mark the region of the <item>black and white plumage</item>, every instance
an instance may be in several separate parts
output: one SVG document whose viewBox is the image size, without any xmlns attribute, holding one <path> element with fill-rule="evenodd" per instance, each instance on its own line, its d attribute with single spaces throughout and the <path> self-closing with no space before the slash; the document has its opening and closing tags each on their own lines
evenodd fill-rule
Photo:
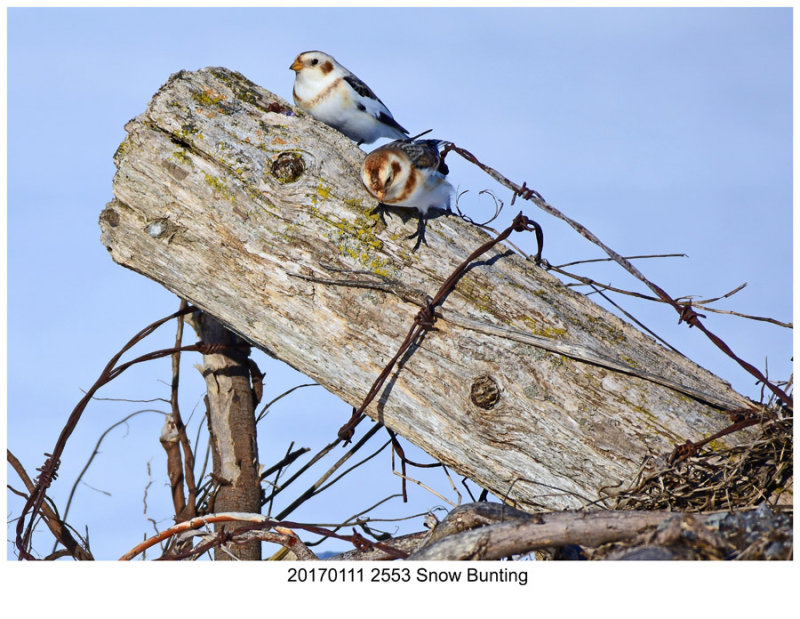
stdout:
<svg viewBox="0 0 800 619">
<path fill-rule="evenodd" d="M 316 119 L 335 128 L 358 143 L 371 143 L 381 137 L 400 139 L 407 137 L 408 131 L 395 121 L 390 111 L 367 85 L 329 55 L 320 51 L 307 51 L 298 55 L 290 68 L 296 72 L 293 95 L 296 105 L 308 112 Z"/>
<path fill-rule="evenodd" d="M 370 194 L 379 200 L 380 204 L 395 207 L 416 208 L 419 212 L 419 225 L 417 233 L 408 238 L 417 237 L 416 250 L 425 239 L 425 223 L 430 209 L 435 208 L 450 211 L 450 202 L 454 189 L 445 178 L 449 171 L 440 154 L 440 147 L 447 142 L 432 139 L 420 140 L 407 140 L 393 141 L 376 149 L 367 155 L 362 166 L 361 178 L 364 185 Z"/>
</svg>

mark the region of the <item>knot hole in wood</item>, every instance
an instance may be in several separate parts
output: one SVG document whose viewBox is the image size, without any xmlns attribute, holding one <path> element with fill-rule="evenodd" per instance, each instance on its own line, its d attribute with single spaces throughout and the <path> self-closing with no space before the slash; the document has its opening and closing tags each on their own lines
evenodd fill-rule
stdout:
<svg viewBox="0 0 800 619">
<path fill-rule="evenodd" d="M 496 405 L 500 398 L 500 389 L 495 379 L 488 375 L 482 375 L 474 380 L 471 386 L 470 394 L 470 398 L 473 403 L 480 408 L 487 410 L 492 408 Z"/>
<path fill-rule="evenodd" d="M 294 152 L 283 152 L 276 158 L 271 167 L 271 173 L 280 183 L 290 183 L 294 182 L 302 175 L 305 170 L 305 164 L 301 155 Z"/>
</svg>

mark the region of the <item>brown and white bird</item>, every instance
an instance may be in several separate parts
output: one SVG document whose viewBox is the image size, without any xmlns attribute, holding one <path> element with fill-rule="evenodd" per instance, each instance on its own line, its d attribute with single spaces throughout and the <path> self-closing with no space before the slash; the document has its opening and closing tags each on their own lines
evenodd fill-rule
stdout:
<svg viewBox="0 0 800 619">
<path fill-rule="evenodd" d="M 296 72 L 293 95 L 296 105 L 308 112 L 316 119 L 335 128 L 358 143 L 371 143 L 380 137 L 403 139 L 409 132 L 397 123 L 388 109 L 367 85 L 329 55 L 320 51 L 307 51 L 298 55 L 290 68 Z"/>
<path fill-rule="evenodd" d="M 368 154 L 364 161 L 361 174 L 362 182 L 370 194 L 379 200 L 379 207 L 384 206 L 416 208 L 419 212 L 419 224 L 417 232 L 408 238 L 417 237 L 414 252 L 425 240 L 425 224 L 430 208 L 436 208 L 450 212 L 450 202 L 454 187 L 445 179 L 449 171 L 440 154 L 439 147 L 447 142 L 433 139 L 424 140 L 396 140 L 380 147 Z"/>
</svg>

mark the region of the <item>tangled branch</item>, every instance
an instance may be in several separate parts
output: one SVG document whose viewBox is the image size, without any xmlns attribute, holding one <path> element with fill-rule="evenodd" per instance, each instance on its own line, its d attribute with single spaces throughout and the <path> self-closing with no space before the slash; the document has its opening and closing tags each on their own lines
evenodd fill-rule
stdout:
<svg viewBox="0 0 800 619">
<path fill-rule="evenodd" d="M 195 311 L 194 306 L 188 306 L 147 326 L 127 342 L 118 353 L 114 355 L 105 367 L 96 381 L 74 408 L 60 434 L 52 453 L 45 453 L 47 458 L 43 466 L 36 469 L 40 472 L 35 485 L 26 502 L 17 523 L 15 544 L 19 552 L 19 559 L 35 560 L 28 550 L 33 529 L 33 525 L 41 509 L 47 490 L 57 475 L 61 456 L 68 440 L 78 423 L 86 407 L 100 388 L 134 365 L 146 361 L 160 358 L 174 354 L 176 349 L 169 349 L 152 352 L 117 366 L 122 355 L 153 332 L 160 326 L 173 319 Z M 177 350 L 203 351 L 209 349 L 203 342 L 194 345 L 181 347 Z"/>
<path fill-rule="evenodd" d="M 182 554 L 179 558 L 187 558 L 205 552 L 214 547 L 231 542 L 235 543 L 252 540 L 252 531 L 262 531 L 273 527 L 280 533 L 282 528 L 284 537 L 269 539 L 292 547 L 300 540 L 292 533 L 289 537 L 284 529 L 298 529 L 352 543 L 357 549 L 372 548 L 378 549 L 396 558 L 405 558 L 408 554 L 389 545 L 368 540 L 356 532 L 351 535 L 341 535 L 319 526 L 302 523 L 274 520 L 260 514 L 237 512 L 227 512 L 199 516 L 175 525 L 145 540 L 120 557 L 122 561 L 131 560 L 149 548 L 176 535 L 215 523 L 228 522 L 246 522 L 253 523 L 233 530 L 221 530 L 205 544 L 201 544 Z"/>
</svg>

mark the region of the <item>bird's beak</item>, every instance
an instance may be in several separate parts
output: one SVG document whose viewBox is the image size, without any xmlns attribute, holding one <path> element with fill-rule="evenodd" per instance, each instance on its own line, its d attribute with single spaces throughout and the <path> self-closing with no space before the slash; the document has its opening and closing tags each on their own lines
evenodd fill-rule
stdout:
<svg viewBox="0 0 800 619">
<path fill-rule="evenodd" d="M 379 190 L 375 192 L 380 202 L 383 202 L 385 197 L 386 192 L 382 190 Z"/>
<path fill-rule="evenodd" d="M 297 71 L 301 70 L 304 66 L 302 62 L 298 59 L 296 59 L 290 67 L 290 69 L 297 72 Z"/>
</svg>

